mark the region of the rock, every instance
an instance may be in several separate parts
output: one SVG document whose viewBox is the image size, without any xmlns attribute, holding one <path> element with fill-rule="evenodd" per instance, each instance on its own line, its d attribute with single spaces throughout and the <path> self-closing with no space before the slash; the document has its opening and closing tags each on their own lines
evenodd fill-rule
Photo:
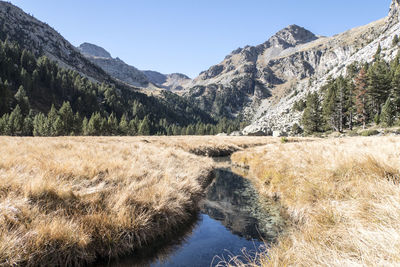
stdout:
<svg viewBox="0 0 400 267">
<path fill-rule="evenodd" d="M 93 44 L 87 43 L 82 43 L 78 48 L 81 52 L 82 54 L 95 57 L 110 58 L 110 59 L 112 58 L 110 53 L 103 48 Z"/>
<path fill-rule="evenodd" d="M 384 60 L 392 60 L 396 55 L 399 47 L 393 47 L 391 42 L 394 36 L 400 32 L 399 22 L 400 8 L 400 0 L 393 0 L 388 17 L 331 37 L 318 36 L 307 30 L 296 25 L 289 26 L 277 33 L 264 43 L 256 46 L 248 46 L 235 50 L 220 63 L 203 72 L 189 84 L 185 96 L 200 104 L 203 109 L 209 111 L 218 116 L 242 117 L 251 121 L 251 126 L 242 131 L 245 135 L 252 134 L 272 134 L 271 130 L 287 132 L 295 122 L 299 124 L 302 113 L 293 111 L 292 107 L 296 101 L 305 99 L 308 93 L 318 91 L 325 85 L 329 76 L 336 77 L 346 73 L 346 67 L 356 61 L 371 62 L 379 44 L 384 51 Z"/>
<path fill-rule="evenodd" d="M 162 88 L 173 91 L 179 91 L 183 90 L 186 86 L 187 84 L 191 82 L 191 79 L 187 76 L 183 74 L 180 73 L 164 74 L 158 72 L 152 71 L 143 71 L 143 72 L 147 77 L 149 81 Z"/>
<path fill-rule="evenodd" d="M 111 76 L 119 80 L 134 86 L 139 87 L 148 87 L 149 82 L 145 74 L 136 68 L 127 64 L 117 57 L 115 59 L 111 57 L 110 53 L 103 48 L 93 44 L 87 43 L 82 43 L 78 48 L 87 59 L 98 66 Z"/>
</svg>

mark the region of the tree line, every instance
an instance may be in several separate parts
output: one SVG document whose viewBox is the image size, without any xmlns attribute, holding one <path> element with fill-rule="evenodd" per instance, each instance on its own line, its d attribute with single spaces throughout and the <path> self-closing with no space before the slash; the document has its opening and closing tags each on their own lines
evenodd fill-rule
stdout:
<svg viewBox="0 0 400 267">
<path fill-rule="evenodd" d="M 32 136 L 91 135 L 171 135 L 214 134 L 222 132 L 229 133 L 240 129 L 241 125 L 239 121 L 213 118 L 190 101 L 169 92 L 163 92 L 160 98 L 150 97 L 129 88 L 120 88 L 111 82 L 97 83 L 90 80 L 74 70 L 62 68 L 45 56 L 37 58 L 29 50 L 21 50 L 18 45 L 7 40 L 0 43 L 0 134 L 5 135 Z"/>
<path fill-rule="evenodd" d="M 345 129 L 351 130 L 356 126 L 364 128 L 371 123 L 380 124 L 386 127 L 391 127 L 399 120 L 400 114 L 400 52 L 392 62 L 387 62 L 383 60 L 381 54 L 382 50 L 380 45 L 371 63 L 363 63 L 355 62 L 347 68 L 346 76 L 340 76 L 336 78 L 329 77 L 327 84 L 321 88 L 322 96 L 316 92 L 308 94 L 307 99 L 296 102 L 292 108 L 296 111 L 304 111 L 301 122 L 302 128 L 298 125 L 294 125 L 292 131 L 296 134 L 300 133 L 304 130 L 305 134 L 310 134 L 318 132 L 333 131 L 343 132 Z M 398 38 L 395 38 L 392 44 L 397 46 Z"/>
</svg>

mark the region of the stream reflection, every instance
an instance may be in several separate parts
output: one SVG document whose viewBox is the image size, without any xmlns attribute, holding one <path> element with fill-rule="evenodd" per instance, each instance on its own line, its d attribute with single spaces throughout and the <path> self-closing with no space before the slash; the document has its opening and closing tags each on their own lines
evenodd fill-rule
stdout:
<svg viewBox="0 0 400 267">
<path fill-rule="evenodd" d="M 217 165 L 221 168 L 216 170 L 216 176 L 212 183 L 207 188 L 205 197 L 200 204 L 201 214 L 193 219 L 196 219 L 171 240 L 161 243 L 150 249 L 136 251 L 135 256 L 127 257 L 117 261 L 111 262 L 105 266 L 166 266 L 170 267 L 185 266 L 215 266 L 222 258 L 228 260 L 233 256 L 241 255 L 244 248 L 249 255 L 261 250 L 265 251 L 265 244 L 274 240 L 282 228 L 283 222 L 279 212 L 280 208 L 278 204 L 268 199 L 260 197 L 250 181 L 243 177 L 231 171 L 229 159 L 222 159 Z"/>
</svg>

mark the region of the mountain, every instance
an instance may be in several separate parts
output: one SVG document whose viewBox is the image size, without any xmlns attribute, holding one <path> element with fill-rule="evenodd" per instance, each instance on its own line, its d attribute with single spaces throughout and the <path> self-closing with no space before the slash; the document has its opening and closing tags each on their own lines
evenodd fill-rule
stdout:
<svg viewBox="0 0 400 267">
<path fill-rule="evenodd" d="M 78 48 L 81 53 L 90 61 L 102 69 L 113 78 L 134 86 L 143 88 L 147 88 L 153 85 L 159 88 L 171 91 L 182 91 L 184 88 L 191 80 L 188 76 L 178 73 L 168 74 L 164 74 L 154 71 L 149 70 L 145 71 L 141 71 L 134 67 L 127 64 L 117 57 L 118 58 L 112 58 L 111 54 L 103 48 L 93 44 L 87 43 L 83 43 Z"/>
<path fill-rule="evenodd" d="M 35 56 L 45 55 L 50 59 L 57 62 L 61 67 L 75 70 L 86 76 L 98 81 L 106 81 L 111 78 L 107 75 L 98 67 L 89 61 L 72 45 L 56 31 L 48 25 L 36 19 L 19 8 L 7 2 L 0 1 L 0 39 L 4 40 L 8 37 L 9 41 L 17 42 L 21 48 L 26 49 L 34 53 Z"/>
<path fill-rule="evenodd" d="M 149 71 L 143 71 L 149 81 L 154 84 L 161 88 L 172 91 L 182 91 L 191 81 L 191 79 L 187 76 L 183 74 L 179 73 L 167 74 L 163 74 L 155 71 L 151 71 L 147 70 Z"/>
<path fill-rule="evenodd" d="M 141 71 L 134 67 L 127 64 L 117 57 L 118 58 L 112 58 L 109 52 L 103 48 L 93 44 L 87 43 L 82 43 L 78 48 L 83 55 L 94 64 L 98 66 L 102 69 L 108 74 L 113 77 L 128 84 L 138 87 L 146 87 L 150 84 L 147 78 Z"/>
<path fill-rule="evenodd" d="M 27 14 L 19 8 L 7 2 L 0 1 L 0 116 L 9 124 L 9 114 L 20 108 L 24 116 L 31 117 L 42 113 L 47 114 L 53 105 L 58 109 L 62 106 L 64 102 L 69 102 L 74 113 L 79 111 L 80 119 L 100 116 L 104 119 L 111 118 L 115 123 L 115 117 L 118 121 L 123 117 L 129 121 L 133 121 L 136 128 L 145 122 L 146 133 L 166 133 L 167 128 L 174 126 L 185 127 L 199 122 L 215 124 L 215 120 L 206 112 L 197 108 L 193 103 L 183 98 L 168 92 L 163 92 L 157 97 L 148 96 L 136 88 L 113 78 L 99 67 L 91 62 L 56 31 L 48 25 Z M 109 60 L 112 56 L 103 49 L 86 44 L 82 49 L 104 59 Z"/>
<path fill-rule="evenodd" d="M 189 84 L 185 96 L 198 102 L 204 110 L 210 110 L 216 115 L 223 116 L 240 117 L 251 121 L 251 125 L 245 129 L 244 133 L 249 134 L 257 132 L 270 133 L 274 130 L 288 131 L 294 123 L 298 123 L 301 117 L 301 112 L 292 112 L 292 107 L 295 102 L 306 97 L 309 92 L 318 91 L 326 82 L 329 76 L 335 77 L 346 72 L 346 67 L 355 61 L 371 62 L 380 43 L 384 52 L 384 59 L 391 60 L 397 53 L 397 47 L 393 47 L 391 42 L 395 34 L 399 34 L 399 0 L 393 0 L 388 17 L 358 28 L 352 29 L 344 33 L 329 37 L 318 36 L 297 25 L 291 25 L 277 33 L 264 43 L 256 46 L 248 46 L 235 50 L 220 63 L 203 72 Z"/>
</svg>

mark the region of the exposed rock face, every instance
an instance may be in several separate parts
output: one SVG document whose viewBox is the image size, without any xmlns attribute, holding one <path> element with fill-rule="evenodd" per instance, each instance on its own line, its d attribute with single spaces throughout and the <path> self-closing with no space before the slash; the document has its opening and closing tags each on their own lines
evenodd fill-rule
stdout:
<svg viewBox="0 0 400 267">
<path fill-rule="evenodd" d="M 235 50 L 219 64 L 200 74 L 189 86 L 186 96 L 197 100 L 205 110 L 212 110 L 214 114 L 236 116 L 241 115 L 252 121 L 251 125 L 244 130 L 244 134 L 270 134 L 275 130 L 289 132 L 294 123 L 299 123 L 302 113 L 292 111 L 292 107 L 295 102 L 306 97 L 308 92 L 318 90 L 323 86 L 330 75 L 334 77 L 345 73 L 346 67 L 355 61 L 368 62 L 372 60 L 379 44 L 383 47 L 385 59 L 392 59 L 397 53 L 398 47 L 392 47 L 391 42 L 395 34 L 399 34 L 400 0 L 393 0 L 388 18 L 386 18 L 332 37 L 320 37 L 301 27 L 292 25 L 278 32 L 266 42 L 257 46 L 249 46 Z"/>
<path fill-rule="evenodd" d="M 182 91 L 191 81 L 191 79 L 187 76 L 183 74 L 179 73 L 168 74 L 164 74 L 154 71 L 143 71 L 149 81 L 157 86 L 168 90 L 175 91 Z"/>
<path fill-rule="evenodd" d="M 119 80 L 134 86 L 141 87 L 146 87 L 149 83 L 148 79 L 141 71 L 134 67 L 127 64 L 118 58 L 112 58 L 109 52 L 102 48 L 93 44 L 85 43 L 77 47 L 87 59 L 98 66 L 111 76 Z"/>
<path fill-rule="evenodd" d="M 62 67 L 76 70 L 89 77 L 99 81 L 103 81 L 110 78 L 101 69 L 94 65 L 82 56 L 77 49 L 61 36 L 61 35 L 48 25 L 27 14 L 19 8 L 7 2 L 0 1 L 0 36 L 2 40 L 8 37 L 10 41 L 16 41 L 21 47 L 31 51 L 37 56 L 42 55 L 46 55 L 52 60 L 56 61 Z"/>
<path fill-rule="evenodd" d="M 87 43 L 82 43 L 78 48 L 81 52 L 83 54 L 89 56 L 107 58 L 112 58 L 110 53 L 103 48 L 93 44 Z"/>
<path fill-rule="evenodd" d="M 389 14 L 388 18 L 389 22 L 389 25 L 392 26 L 397 23 L 399 23 L 400 19 L 400 0 L 393 0 L 391 5 Z"/>
</svg>

